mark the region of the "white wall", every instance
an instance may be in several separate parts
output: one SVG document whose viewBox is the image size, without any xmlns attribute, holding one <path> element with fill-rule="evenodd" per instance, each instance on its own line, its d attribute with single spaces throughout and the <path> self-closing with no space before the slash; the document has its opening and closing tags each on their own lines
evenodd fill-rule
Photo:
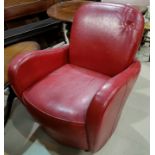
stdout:
<svg viewBox="0 0 155 155">
<path fill-rule="evenodd" d="M 148 6 L 150 3 L 150 1 L 148 0 L 102 0 L 102 2 L 109 2 L 122 3 L 127 3 L 131 4 L 138 5 Z"/>
</svg>

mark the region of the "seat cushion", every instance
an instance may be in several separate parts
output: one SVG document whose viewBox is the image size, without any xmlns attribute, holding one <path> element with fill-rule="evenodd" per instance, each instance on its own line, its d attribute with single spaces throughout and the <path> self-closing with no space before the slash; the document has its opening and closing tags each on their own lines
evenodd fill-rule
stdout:
<svg viewBox="0 0 155 155">
<path fill-rule="evenodd" d="M 105 82 L 109 77 L 105 76 L 89 70 L 78 67 L 73 65 L 67 64 L 53 72 L 40 81 L 35 84 L 30 88 L 23 92 L 23 100 L 26 107 L 32 115 L 46 130 L 49 135 L 53 138 L 62 143 L 66 144 L 70 146 L 77 147 L 85 150 L 89 149 L 88 144 L 87 136 L 85 128 L 85 122 L 86 112 L 90 103 L 97 91 Z"/>
<path fill-rule="evenodd" d="M 35 84 L 30 88 L 23 92 L 23 98 L 27 106 L 32 106 L 48 115 L 57 119 L 63 120 L 69 122 L 78 123 L 82 123 L 82 125 L 85 121 L 85 118 L 86 112 L 91 101 L 96 93 L 109 77 L 86 69 L 69 64 L 67 64 L 53 72 L 40 81 Z"/>
</svg>

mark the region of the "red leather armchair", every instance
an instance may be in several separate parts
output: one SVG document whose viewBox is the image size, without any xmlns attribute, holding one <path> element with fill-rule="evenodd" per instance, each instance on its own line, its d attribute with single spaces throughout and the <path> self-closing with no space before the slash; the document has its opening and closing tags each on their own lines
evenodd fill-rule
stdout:
<svg viewBox="0 0 155 155">
<path fill-rule="evenodd" d="M 62 143 L 71 146 L 94 152 L 99 150 L 106 142 L 112 134 L 117 124 L 124 104 L 136 80 L 140 70 L 140 63 L 134 57 L 139 45 L 142 36 L 144 23 L 142 15 L 135 9 L 125 5 L 105 3 L 91 3 L 81 7 L 76 13 L 72 27 L 71 33 L 70 44 L 63 47 L 38 51 L 19 55 L 12 61 L 9 67 L 9 77 L 11 85 L 17 95 L 31 114 L 53 138 Z"/>
</svg>

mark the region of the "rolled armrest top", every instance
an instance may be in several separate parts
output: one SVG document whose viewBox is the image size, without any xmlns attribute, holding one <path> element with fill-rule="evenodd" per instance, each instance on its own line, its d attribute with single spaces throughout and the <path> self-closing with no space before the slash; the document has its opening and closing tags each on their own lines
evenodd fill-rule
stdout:
<svg viewBox="0 0 155 155">
<path fill-rule="evenodd" d="M 67 63 L 68 59 L 68 53 L 69 45 L 58 48 L 54 48 L 36 51 L 25 53 L 23 53 L 15 57 L 9 65 L 8 73 L 9 77 L 9 82 L 13 88 L 16 93 L 17 96 L 21 97 L 23 91 L 32 85 L 36 82 L 40 80 L 56 69 Z"/>
</svg>

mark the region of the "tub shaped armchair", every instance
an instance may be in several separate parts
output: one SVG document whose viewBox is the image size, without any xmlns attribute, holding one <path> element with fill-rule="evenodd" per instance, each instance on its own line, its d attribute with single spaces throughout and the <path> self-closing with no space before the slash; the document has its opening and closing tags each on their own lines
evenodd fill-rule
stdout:
<svg viewBox="0 0 155 155">
<path fill-rule="evenodd" d="M 68 45 L 58 48 L 43 50 L 19 55 L 12 61 L 9 67 L 9 77 L 11 85 L 16 94 L 31 114 L 43 127 L 52 137 L 63 144 L 94 152 L 99 150 L 103 146 L 113 133 L 119 119 L 124 104 L 138 76 L 140 69 L 140 63 L 134 58 L 142 37 L 144 21 L 142 15 L 135 9 L 125 5 L 105 3 L 91 3 L 81 7 L 77 12 L 74 18 L 71 32 L 70 45 Z"/>
</svg>

